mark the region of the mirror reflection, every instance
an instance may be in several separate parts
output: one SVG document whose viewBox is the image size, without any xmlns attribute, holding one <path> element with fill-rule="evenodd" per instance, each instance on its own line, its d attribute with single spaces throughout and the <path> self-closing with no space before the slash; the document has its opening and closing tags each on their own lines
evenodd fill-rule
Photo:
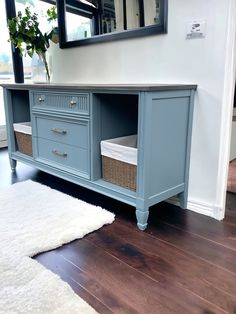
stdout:
<svg viewBox="0 0 236 314">
<path fill-rule="evenodd" d="M 65 5 L 66 11 L 65 16 L 66 34 L 66 41 L 73 41 L 93 37 L 97 35 L 120 32 L 128 30 L 132 30 L 140 28 L 140 27 L 158 25 L 160 22 L 160 4 L 161 0 L 79 0 L 66 0 Z"/>
</svg>

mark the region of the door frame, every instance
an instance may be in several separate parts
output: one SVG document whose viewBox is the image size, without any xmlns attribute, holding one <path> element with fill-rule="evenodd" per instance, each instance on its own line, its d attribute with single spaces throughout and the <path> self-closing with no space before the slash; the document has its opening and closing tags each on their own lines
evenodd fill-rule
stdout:
<svg viewBox="0 0 236 314">
<path fill-rule="evenodd" d="M 225 210 L 226 196 L 228 173 L 230 153 L 231 131 L 232 127 L 232 123 L 233 107 L 235 86 L 236 74 L 236 0 L 229 0 L 228 19 L 228 30 L 226 36 L 227 39 L 226 44 L 225 74 L 224 81 L 224 89 L 222 101 L 222 107 L 220 138 L 219 152 L 218 171 L 218 175 L 216 189 L 216 199 L 213 216 L 218 220 L 222 220 L 225 215 Z"/>
</svg>

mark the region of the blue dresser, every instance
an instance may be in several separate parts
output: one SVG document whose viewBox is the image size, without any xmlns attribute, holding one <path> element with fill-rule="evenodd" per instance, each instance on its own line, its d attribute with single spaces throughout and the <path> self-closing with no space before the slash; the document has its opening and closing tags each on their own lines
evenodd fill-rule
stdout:
<svg viewBox="0 0 236 314">
<path fill-rule="evenodd" d="M 82 85 L 50 84 L 3 84 L 9 148 L 9 157 L 12 170 L 15 171 L 17 160 L 36 167 L 41 170 L 131 205 L 136 208 L 137 226 L 143 231 L 147 226 L 149 207 L 172 196 L 178 195 L 181 207 L 185 208 L 187 204 L 189 166 L 194 94 L 196 85 Z M 135 191 L 120 186 L 103 180 L 102 173 L 102 163 L 100 145 L 102 140 L 137 134 L 137 175 Z M 14 132 L 13 123 L 31 122 L 32 128 L 32 156 L 24 154 L 18 150 Z"/>
</svg>

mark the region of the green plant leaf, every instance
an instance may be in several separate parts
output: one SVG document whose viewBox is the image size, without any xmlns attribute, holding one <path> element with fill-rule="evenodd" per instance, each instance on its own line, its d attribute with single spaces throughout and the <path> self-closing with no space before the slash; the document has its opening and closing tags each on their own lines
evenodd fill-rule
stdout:
<svg viewBox="0 0 236 314">
<path fill-rule="evenodd" d="M 49 34 L 45 33 L 43 34 L 40 29 L 38 19 L 38 15 L 35 13 L 32 14 L 29 7 L 25 7 L 25 14 L 24 16 L 20 10 L 15 17 L 7 21 L 7 25 L 9 33 L 9 40 L 14 46 L 14 47 L 18 48 L 21 55 L 28 54 L 32 58 L 33 54 L 36 53 L 42 57 L 46 70 L 48 78 L 50 78 L 49 70 L 45 54 L 50 45 L 49 40 L 52 36 L 53 31 L 53 27 Z M 49 22 L 55 21 L 57 18 L 56 7 L 54 6 L 47 11 L 48 19 Z"/>
</svg>

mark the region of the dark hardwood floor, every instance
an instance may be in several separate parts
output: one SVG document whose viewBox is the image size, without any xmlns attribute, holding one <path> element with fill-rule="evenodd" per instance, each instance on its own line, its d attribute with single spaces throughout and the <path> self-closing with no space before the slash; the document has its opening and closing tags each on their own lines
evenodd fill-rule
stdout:
<svg viewBox="0 0 236 314">
<path fill-rule="evenodd" d="M 137 229 L 134 208 L 72 184 L 19 163 L 15 174 L 11 174 L 6 149 L 0 149 L 0 186 L 7 186 L 13 183 L 29 179 L 39 182 L 94 204 L 99 205 L 115 213 L 117 218 L 114 223 L 57 249 L 37 255 L 35 259 L 49 269 L 58 274 L 61 278 L 69 283 L 76 293 L 101 313 L 141 313 L 145 314 L 172 313 L 236 313 L 236 195 L 228 193 L 227 200 L 226 218 L 222 222 L 164 203 L 154 206 L 151 210 L 147 231 L 142 232 Z"/>
</svg>

